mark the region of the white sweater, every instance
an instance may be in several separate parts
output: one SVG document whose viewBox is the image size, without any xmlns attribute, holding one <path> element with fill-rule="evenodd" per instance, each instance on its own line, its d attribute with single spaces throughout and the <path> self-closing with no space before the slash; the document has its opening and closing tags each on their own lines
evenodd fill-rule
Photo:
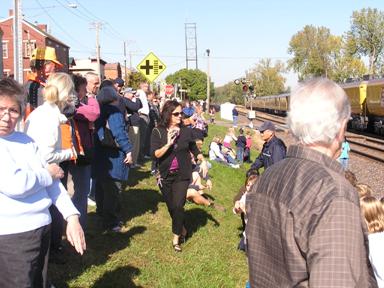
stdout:
<svg viewBox="0 0 384 288">
<path fill-rule="evenodd" d="M 24 130 L 28 135 L 34 139 L 38 146 L 41 154 L 48 163 L 59 163 L 71 159 L 72 153 L 71 149 L 62 149 L 61 140 L 60 124 L 67 122 L 67 118 L 62 114 L 56 104 L 52 104 L 45 102 L 45 103 L 37 107 L 28 117 L 26 121 Z"/>
<path fill-rule="evenodd" d="M 48 171 L 44 168 L 45 162 L 40 155 L 37 146 L 32 139 L 23 133 L 17 132 L 11 134 L 0 138 L 0 160 L 1 158 L 0 170 L 0 235 L 5 235 L 19 233 L 33 230 L 49 224 L 52 220 L 48 209 L 52 203 L 55 204 L 65 219 L 72 215 L 79 213 L 72 203 L 65 189 L 58 179 L 53 181 Z"/>
<path fill-rule="evenodd" d="M 379 288 L 384 288 L 384 232 L 380 232 L 378 233 L 369 234 L 368 236 L 369 244 L 369 257 L 378 285 Z"/>
</svg>

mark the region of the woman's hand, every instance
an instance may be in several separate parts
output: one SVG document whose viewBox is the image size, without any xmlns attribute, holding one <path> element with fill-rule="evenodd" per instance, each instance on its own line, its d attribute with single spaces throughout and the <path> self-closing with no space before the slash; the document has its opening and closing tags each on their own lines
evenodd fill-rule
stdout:
<svg viewBox="0 0 384 288">
<path fill-rule="evenodd" d="M 197 157 L 198 160 L 201 161 L 200 166 L 200 170 L 202 174 L 202 178 L 206 178 L 208 174 L 208 165 L 206 160 L 204 159 L 202 154 L 199 154 Z"/>
<path fill-rule="evenodd" d="M 167 135 L 167 145 L 169 145 L 169 146 L 173 144 L 174 144 L 175 141 L 179 133 L 180 128 L 171 128 L 173 129 L 169 129 Z"/>
<path fill-rule="evenodd" d="M 131 152 L 130 152 L 126 154 L 126 156 L 124 160 L 124 164 L 131 164 L 133 163 L 132 154 Z"/>
<path fill-rule="evenodd" d="M 77 215 L 72 215 L 67 218 L 67 225 L 66 232 L 67 238 L 70 243 L 75 249 L 79 254 L 83 255 L 83 254 L 86 249 L 86 245 L 84 233 L 79 221 L 79 216 Z"/>
<path fill-rule="evenodd" d="M 52 164 L 47 164 L 45 168 L 50 174 L 53 179 L 60 179 L 64 177 L 64 172 L 61 167 L 58 164 L 54 163 L 50 163 Z"/>
</svg>

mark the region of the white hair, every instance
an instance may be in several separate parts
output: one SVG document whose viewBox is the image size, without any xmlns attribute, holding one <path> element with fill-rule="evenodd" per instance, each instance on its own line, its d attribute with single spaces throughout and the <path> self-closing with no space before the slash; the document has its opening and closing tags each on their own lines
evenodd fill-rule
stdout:
<svg viewBox="0 0 384 288">
<path fill-rule="evenodd" d="M 321 143 L 328 145 L 332 143 L 340 131 L 341 126 L 344 121 L 349 119 L 351 111 L 350 104 L 347 96 L 343 89 L 335 83 L 325 78 L 316 78 L 306 82 L 301 85 L 291 94 L 290 101 L 290 111 L 288 112 L 287 123 L 292 133 L 299 142 L 304 145 L 318 144 Z"/>
</svg>

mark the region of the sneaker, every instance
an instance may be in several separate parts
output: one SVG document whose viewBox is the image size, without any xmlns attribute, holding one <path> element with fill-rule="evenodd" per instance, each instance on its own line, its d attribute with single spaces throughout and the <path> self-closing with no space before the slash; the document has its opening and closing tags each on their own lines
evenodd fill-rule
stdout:
<svg viewBox="0 0 384 288">
<path fill-rule="evenodd" d="M 237 169 L 241 168 L 240 167 L 240 165 L 238 164 L 230 164 L 230 167 Z"/>
<path fill-rule="evenodd" d="M 96 202 L 90 198 L 89 197 L 87 201 L 89 206 L 96 206 Z"/>
<path fill-rule="evenodd" d="M 151 159 L 152 157 L 148 155 L 146 155 L 145 154 L 144 159 Z"/>
</svg>

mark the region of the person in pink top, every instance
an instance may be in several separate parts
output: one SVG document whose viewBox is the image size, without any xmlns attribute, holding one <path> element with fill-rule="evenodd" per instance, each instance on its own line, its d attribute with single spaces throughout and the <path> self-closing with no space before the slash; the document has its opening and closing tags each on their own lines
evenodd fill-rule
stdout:
<svg viewBox="0 0 384 288">
<path fill-rule="evenodd" d="M 252 163 L 251 158 L 251 151 L 252 141 L 251 132 L 248 130 L 246 133 L 246 146 L 244 150 L 244 162 L 251 163 Z"/>
<path fill-rule="evenodd" d="M 75 125 L 78 131 L 83 152 L 83 154 L 77 155 L 76 161 L 68 161 L 68 172 L 72 177 L 74 188 L 74 193 L 72 199 L 74 204 L 81 214 L 80 218 L 80 222 L 84 230 L 86 229 L 87 205 L 87 197 L 90 191 L 91 169 L 91 164 L 93 156 L 93 122 L 99 117 L 100 113 L 99 105 L 95 97 L 87 96 L 87 79 L 79 75 L 73 75 L 73 81 L 75 86 L 75 90 L 78 96 L 80 102 L 73 119 L 74 121 L 73 125 Z"/>
</svg>

